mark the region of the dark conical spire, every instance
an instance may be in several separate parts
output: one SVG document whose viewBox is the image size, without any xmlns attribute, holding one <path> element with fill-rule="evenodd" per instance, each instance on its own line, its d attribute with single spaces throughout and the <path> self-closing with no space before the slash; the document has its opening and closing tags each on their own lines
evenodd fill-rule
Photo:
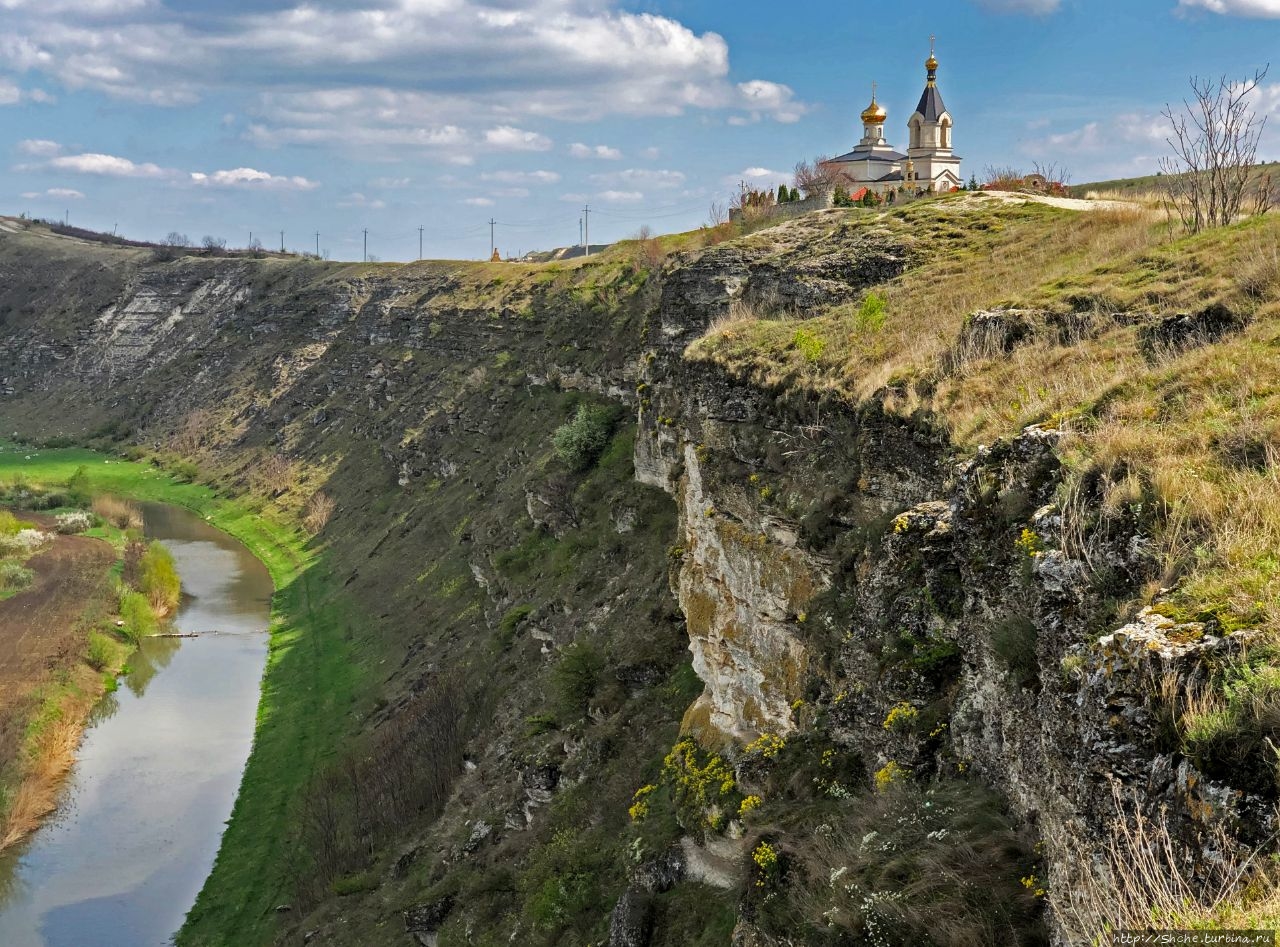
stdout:
<svg viewBox="0 0 1280 947">
<path fill-rule="evenodd" d="M 937 71 L 939 64 L 934 51 L 935 37 L 931 37 L 931 50 L 929 58 L 926 62 L 927 74 L 926 86 L 916 110 L 926 122 L 936 122 L 946 110 L 936 83 Z"/>
</svg>

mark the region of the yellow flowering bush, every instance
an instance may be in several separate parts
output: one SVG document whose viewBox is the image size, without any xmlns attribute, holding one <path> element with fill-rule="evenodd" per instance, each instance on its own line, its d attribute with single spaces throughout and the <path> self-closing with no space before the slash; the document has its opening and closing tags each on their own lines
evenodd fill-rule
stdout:
<svg viewBox="0 0 1280 947">
<path fill-rule="evenodd" d="M 649 807 L 648 796 L 656 790 L 656 785 L 649 784 L 639 788 L 633 796 L 633 801 L 628 811 L 633 822 L 641 822 L 649 813 Z"/>
<path fill-rule="evenodd" d="M 757 753 L 765 759 L 774 759 L 785 747 L 786 743 L 784 739 L 776 734 L 764 733 L 745 747 L 745 753 L 750 754 Z"/>
<path fill-rule="evenodd" d="M 739 816 L 744 817 L 751 812 L 760 807 L 763 803 L 762 798 L 758 795 L 753 794 L 745 797 L 740 804 L 739 809 Z"/>
<path fill-rule="evenodd" d="M 717 754 L 708 754 L 704 763 L 701 759 L 703 753 L 692 738 L 686 736 L 676 744 L 664 759 L 662 774 L 664 780 L 670 787 L 677 806 L 697 813 L 697 817 L 705 826 L 715 829 L 722 827 L 723 821 L 708 812 L 725 797 L 735 792 L 737 787 L 733 772 L 726 762 Z"/>
<path fill-rule="evenodd" d="M 891 761 L 874 773 L 874 780 L 877 791 L 886 791 L 894 784 L 903 780 L 910 774 L 907 770 L 894 761 Z"/>
<path fill-rule="evenodd" d="M 908 730 L 913 726 L 919 715 L 918 710 L 908 702 L 902 701 L 895 705 L 889 712 L 882 724 L 884 729 L 896 732 L 902 732 Z"/>
</svg>

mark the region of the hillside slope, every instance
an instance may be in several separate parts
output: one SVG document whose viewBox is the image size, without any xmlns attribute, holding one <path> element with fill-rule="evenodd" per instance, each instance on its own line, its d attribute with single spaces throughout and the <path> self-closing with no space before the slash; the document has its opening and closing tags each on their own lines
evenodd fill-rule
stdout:
<svg viewBox="0 0 1280 947">
<path fill-rule="evenodd" d="M 217 868 L 183 932 L 182 943 L 476 943 L 749 944 L 842 942 L 851 936 L 922 944 L 1080 942 L 1114 914 L 1089 892 L 1126 886 L 1106 859 L 1117 804 L 1158 815 L 1196 888 L 1209 888 L 1223 851 L 1248 852 L 1272 836 L 1279 685 L 1268 644 L 1276 609 L 1274 462 L 1280 225 L 1272 218 L 1181 241 L 1139 211 L 1082 214 L 961 196 L 879 212 L 828 211 L 669 258 L 659 271 L 625 246 L 574 264 L 360 266 L 274 260 L 171 259 L 18 233 L 0 235 L 0 425 L 28 436 L 127 445 L 299 516 L 320 492 L 337 504 L 319 535 L 312 587 L 342 613 L 356 693 L 294 758 L 250 763 L 299 781 L 254 848 L 233 819 Z M 552 434 L 585 407 L 580 424 L 604 440 L 598 451 L 554 450 Z M 290 699 L 267 678 L 260 727 L 271 728 L 273 702 Z M 262 866 L 245 860 L 266 844 L 291 855 Z"/>
</svg>

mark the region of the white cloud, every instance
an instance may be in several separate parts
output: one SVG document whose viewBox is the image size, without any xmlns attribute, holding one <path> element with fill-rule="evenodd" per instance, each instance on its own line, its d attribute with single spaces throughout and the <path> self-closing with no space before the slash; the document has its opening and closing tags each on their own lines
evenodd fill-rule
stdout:
<svg viewBox="0 0 1280 947">
<path fill-rule="evenodd" d="M 1061 6 L 1061 0 L 977 0 L 979 6 L 993 12 L 1002 13 L 1018 13 L 1036 15 L 1044 15 L 1056 12 Z"/>
<path fill-rule="evenodd" d="M 494 206 L 494 201 L 488 198 L 482 197 L 475 197 L 464 199 L 463 203 L 470 206 L 483 207 L 489 207 Z"/>
<path fill-rule="evenodd" d="M 650 146 L 644 149 L 641 153 L 642 157 L 651 160 L 655 160 L 662 154 L 659 148 Z"/>
<path fill-rule="evenodd" d="M 22 91 L 18 86 L 9 80 L 0 78 L 0 106 L 19 104 L 22 98 Z"/>
<path fill-rule="evenodd" d="M 56 198 L 66 200 L 75 200 L 82 199 L 86 196 L 80 191 L 68 188 L 57 187 L 48 189 L 43 192 L 24 192 L 21 196 L 27 199 L 34 199 L 44 197 Z"/>
<path fill-rule="evenodd" d="M 716 32 L 697 33 L 670 17 L 619 9 L 622 0 L 411 0 L 290 0 L 296 5 L 249 12 L 212 4 L 196 19 L 158 0 L 0 0 L 12 12 L 0 38 L 0 68 L 43 73 L 69 89 L 92 89 L 116 98 L 162 106 L 189 104 L 206 95 L 233 89 L 252 97 L 245 137 L 264 145 L 302 144 L 437 150 L 445 161 L 469 162 L 478 150 L 547 150 L 552 141 L 536 128 L 546 120 L 594 120 L 609 116 L 675 116 L 691 109 L 742 110 L 753 120 L 794 121 L 807 110 L 788 87 L 762 79 L 730 80 L 728 45 Z M 592 157 L 613 158 L 612 148 L 596 145 Z M 110 16 L 109 29 L 84 19 Z"/>
<path fill-rule="evenodd" d="M 369 182 L 369 186 L 375 188 L 393 190 L 406 188 L 412 183 L 412 179 L 408 177 L 380 177 L 374 179 Z"/>
<path fill-rule="evenodd" d="M 1280 18 L 1280 0 L 1179 0 L 1178 10 L 1182 12 L 1190 10 L 1205 10 L 1216 14 L 1258 18 Z"/>
<path fill-rule="evenodd" d="M 648 188 L 673 188 L 682 186 L 687 178 L 682 172 L 670 170 L 638 169 L 628 169 L 618 172 L 591 175 L 591 179 L 595 184 L 603 185 L 626 186 Z"/>
<path fill-rule="evenodd" d="M 62 149 L 61 145 L 57 142 L 45 139 L 27 139 L 18 143 L 17 150 L 23 154 L 39 157 L 51 157 L 61 153 Z"/>
<path fill-rule="evenodd" d="M 312 190 L 320 185 L 301 176 L 279 176 L 245 167 L 228 170 L 221 170 L 210 173 L 190 172 L 190 180 L 195 184 L 201 186 L 240 188 L 260 188 L 282 190 Z"/>
<path fill-rule="evenodd" d="M 807 106 L 795 100 L 793 90 L 785 85 L 763 80 L 752 80 L 737 84 L 737 90 L 741 106 L 749 111 L 753 121 L 767 116 L 783 123 L 795 123 L 809 110 Z"/>
<path fill-rule="evenodd" d="M 622 157 L 622 153 L 619 149 L 604 145 L 589 146 L 583 143 L 573 143 L 569 149 L 569 154 L 576 158 L 592 158 L 608 160 L 617 160 Z"/>
<path fill-rule="evenodd" d="M 521 184 L 551 184 L 559 182 L 562 177 L 557 172 L 542 170 L 529 172 L 509 171 L 486 172 L 479 175 L 482 181 L 516 185 Z"/>
<path fill-rule="evenodd" d="M 762 167 L 757 166 L 747 168 L 742 171 L 740 177 L 749 180 L 754 180 L 779 176 L 783 172 L 778 172 Z"/>
<path fill-rule="evenodd" d="M 507 125 L 490 129 L 485 132 L 485 141 L 490 145 L 503 150 L 530 151 L 548 151 L 552 146 L 551 140 L 544 135 L 534 132 L 527 131 Z"/>
<path fill-rule="evenodd" d="M 385 201 L 378 199 L 370 199 L 364 194 L 360 192 L 353 192 L 337 203 L 337 206 L 341 208 L 365 208 L 378 210 L 386 207 Z"/>
<path fill-rule="evenodd" d="M 153 163 L 136 163 L 128 159 L 99 153 L 84 154 L 54 157 L 47 164 L 54 169 L 78 173 L 117 177 L 140 178 L 156 178 L 165 176 L 168 172 Z"/>
<path fill-rule="evenodd" d="M 153 6 L 153 0 L 0 0 L 0 10 L 22 11 L 27 10 L 42 14 L 71 13 L 80 16 L 113 16 L 143 10 Z"/>
<path fill-rule="evenodd" d="M 607 190 L 596 195 L 599 200 L 611 203 L 633 203 L 641 201 L 645 198 L 642 192 L 635 191 Z"/>
</svg>

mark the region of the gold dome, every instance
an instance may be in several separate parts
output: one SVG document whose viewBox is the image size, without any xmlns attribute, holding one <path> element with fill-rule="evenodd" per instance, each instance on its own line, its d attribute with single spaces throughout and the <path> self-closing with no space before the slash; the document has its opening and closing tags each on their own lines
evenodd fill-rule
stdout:
<svg viewBox="0 0 1280 947">
<path fill-rule="evenodd" d="M 927 71 L 934 72 L 938 69 L 939 63 L 935 55 L 931 53 L 930 57 L 926 62 Z"/>
<path fill-rule="evenodd" d="M 873 96 L 872 101 L 868 108 L 861 113 L 861 119 L 864 124 L 876 125 L 880 125 L 884 124 L 887 118 L 887 111 L 879 104 L 878 104 Z"/>
</svg>

